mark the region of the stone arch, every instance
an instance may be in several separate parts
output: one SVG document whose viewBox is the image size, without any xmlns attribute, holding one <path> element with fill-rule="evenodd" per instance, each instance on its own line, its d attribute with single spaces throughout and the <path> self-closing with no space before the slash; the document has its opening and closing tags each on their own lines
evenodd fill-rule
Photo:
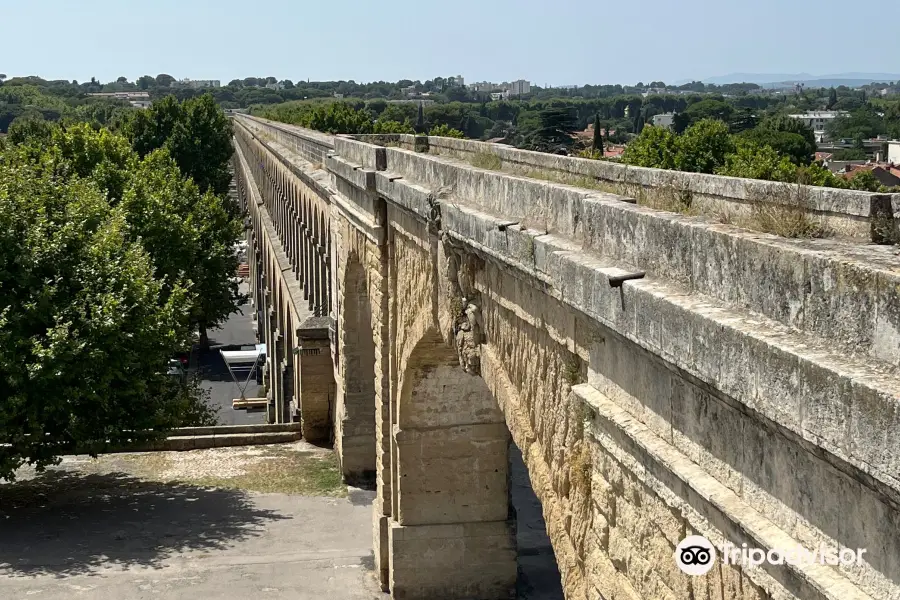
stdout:
<svg viewBox="0 0 900 600">
<path fill-rule="evenodd" d="M 376 460 L 375 418 L 376 414 L 375 385 L 375 344 L 373 332 L 371 305 L 366 272 L 357 255 L 353 254 L 348 259 L 340 291 L 342 298 L 338 318 L 340 335 L 339 344 L 340 375 L 335 420 L 335 448 L 340 459 L 343 476 L 347 482 L 367 481 L 374 476 Z"/>
<path fill-rule="evenodd" d="M 392 511 L 389 531 L 390 589 L 395 598 L 507 598 L 515 587 L 517 571 L 514 524 L 510 521 L 508 468 L 510 436 L 502 413 L 482 377 L 462 370 L 456 350 L 447 345 L 436 327 L 430 327 L 415 345 L 400 375 L 392 432 Z M 428 556 L 428 568 L 423 569 L 422 556 Z"/>
</svg>

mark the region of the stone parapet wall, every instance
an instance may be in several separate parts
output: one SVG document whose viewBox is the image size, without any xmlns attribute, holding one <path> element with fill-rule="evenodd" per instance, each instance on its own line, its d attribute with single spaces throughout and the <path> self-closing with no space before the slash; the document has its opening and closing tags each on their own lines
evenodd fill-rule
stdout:
<svg viewBox="0 0 900 600">
<path fill-rule="evenodd" d="M 841 189 L 795 185 L 759 180 L 631 166 L 622 163 L 578 158 L 517 149 L 507 145 L 433 136 L 391 135 L 355 136 L 360 140 L 412 150 L 424 148 L 430 153 L 471 161 L 478 155 L 489 154 L 498 157 L 502 171 L 531 177 L 555 179 L 564 183 L 602 187 L 605 191 L 636 198 L 647 196 L 649 200 L 667 204 L 688 203 L 695 212 L 728 220 L 740 220 L 750 215 L 752 205 L 767 203 L 802 207 L 812 219 L 820 224 L 832 235 L 867 241 L 881 242 L 886 238 L 895 239 L 900 218 L 900 194 L 873 193 Z"/>
</svg>

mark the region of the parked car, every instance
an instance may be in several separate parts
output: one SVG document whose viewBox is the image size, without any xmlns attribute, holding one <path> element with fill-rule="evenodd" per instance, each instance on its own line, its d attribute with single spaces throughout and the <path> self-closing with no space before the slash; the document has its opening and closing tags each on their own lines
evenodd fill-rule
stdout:
<svg viewBox="0 0 900 600">
<path fill-rule="evenodd" d="M 178 379 L 179 382 L 184 383 L 187 381 L 187 373 L 186 364 L 182 363 L 182 361 L 177 358 L 173 358 L 168 361 L 167 372 L 168 376 Z"/>
</svg>

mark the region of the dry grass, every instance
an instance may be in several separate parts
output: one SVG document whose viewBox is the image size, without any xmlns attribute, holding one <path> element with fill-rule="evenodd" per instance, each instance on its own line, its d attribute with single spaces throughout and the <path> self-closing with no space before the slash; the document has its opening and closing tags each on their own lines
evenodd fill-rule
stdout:
<svg viewBox="0 0 900 600">
<path fill-rule="evenodd" d="M 469 160 L 474 167 L 485 169 L 498 171 L 502 169 L 502 160 L 495 154 L 488 152 L 478 152 Z"/>
<path fill-rule="evenodd" d="M 751 206 L 751 214 L 744 219 L 738 219 L 737 225 L 753 230 L 789 238 L 818 238 L 827 236 L 825 229 L 821 224 L 810 218 L 806 211 L 799 207 L 765 203 L 758 203 Z"/>
<path fill-rule="evenodd" d="M 571 354 L 567 359 L 564 372 L 564 377 L 567 383 L 571 386 L 581 383 L 584 379 L 581 358 L 575 354 Z"/>
<path fill-rule="evenodd" d="M 789 238 L 816 238 L 828 236 L 828 232 L 823 225 L 810 216 L 806 208 L 806 202 L 809 192 L 805 186 L 785 184 L 778 192 L 773 191 L 764 196 L 751 198 L 750 215 L 736 220 L 736 225 L 757 231 Z"/>
<path fill-rule="evenodd" d="M 616 194 L 621 194 L 620 190 L 613 184 L 599 180 L 593 177 L 572 175 L 568 176 L 562 173 L 550 171 L 531 170 L 527 170 L 521 173 L 525 177 L 569 185 L 576 187 L 601 191 Z"/>
<path fill-rule="evenodd" d="M 333 454 L 326 456 L 313 456 L 297 452 L 284 452 L 279 456 L 275 455 L 269 460 L 262 461 L 248 467 L 243 474 L 230 477 L 218 476 L 210 476 L 193 479 L 188 478 L 181 481 L 201 486 L 238 489 L 267 493 L 280 493 L 307 496 L 318 496 L 341 497 L 346 496 L 346 487 L 342 484 L 340 470 Z"/>
<path fill-rule="evenodd" d="M 144 481 L 166 483 L 178 483 L 206 487 L 234 489 L 266 493 L 279 493 L 308 496 L 345 497 L 346 490 L 334 452 L 318 448 L 303 442 L 282 444 L 219 448 L 179 452 L 156 452 L 101 455 L 95 459 L 87 457 L 67 457 L 61 466 L 63 470 L 92 474 L 122 473 Z"/>
<path fill-rule="evenodd" d="M 576 489 L 589 490 L 591 485 L 592 465 L 592 459 L 590 449 L 588 444 L 582 441 L 578 443 L 572 452 L 571 465 L 571 479 Z"/>
<path fill-rule="evenodd" d="M 900 224 L 893 219 L 887 216 L 880 216 L 875 219 L 873 226 L 874 239 L 879 243 L 894 245 L 900 245 Z"/>
</svg>

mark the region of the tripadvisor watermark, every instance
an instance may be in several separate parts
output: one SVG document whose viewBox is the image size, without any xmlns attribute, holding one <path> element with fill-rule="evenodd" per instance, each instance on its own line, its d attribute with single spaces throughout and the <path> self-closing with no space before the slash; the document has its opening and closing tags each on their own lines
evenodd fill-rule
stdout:
<svg viewBox="0 0 900 600">
<path fill-rule="evenodd" d="M 862 564 L 866 549 L 836 548 L 821 544 L 813 550 L 798 546 L 790 548 L 772 548 L 767 550 L 760 548 L 752 548 L 745 544 L 739 546 L 726 542 L 717 550 L 709 540 L 702 536 L 688 536 L 677 545 L 674 556 L 677 565 L 685 573 L 691 575 L 703 575 L 713 567 L 718 555 L 724 565 L 749 566 L 759 566 L 765 563 L 776 565 L 788 564 L 797 566 L 818 564 L 834 566 L 841 565 L 845 566 Z"/>
</svg>

